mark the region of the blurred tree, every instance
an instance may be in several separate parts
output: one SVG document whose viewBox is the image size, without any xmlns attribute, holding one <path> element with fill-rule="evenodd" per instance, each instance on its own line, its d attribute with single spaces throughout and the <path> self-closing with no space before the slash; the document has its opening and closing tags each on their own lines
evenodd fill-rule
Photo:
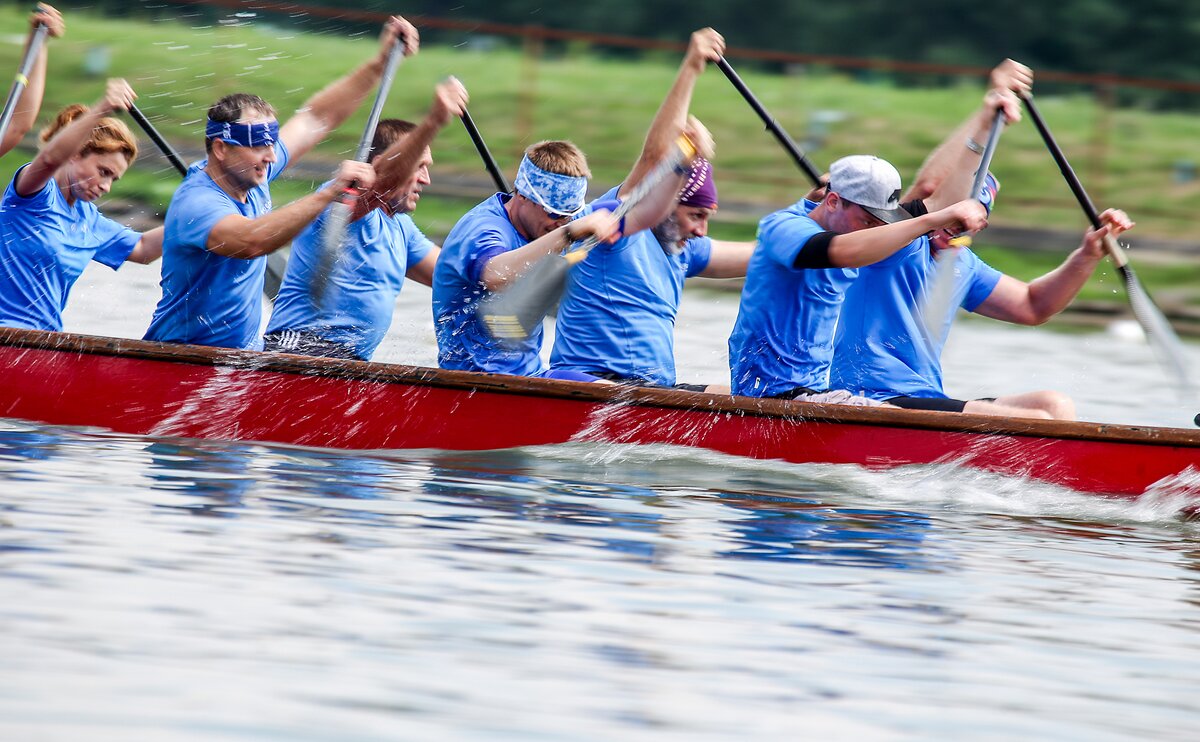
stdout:
<svg viewBox="0 0 1200 742">
<path fill-rule="evenodd" d="M 411 0 L 400 7 L 392 0 L 298 0 L 287 13 L 271 14 L 272 22 L 293 24 L 311 31 L 336 32 L 339 28 L 364 34 L 365 24 L 303 14 L 306 5 L 422 15 L 460 20 L 529 25 L 684 41 L 695 28 L 712 25 L 723 33 L 731 46 L 808 53 L 988 67 L 1004 57 L 1014 57 L 1037 69 L 1188 81 L 1200 80 L 1200 2 L 1143 0 L 1135 5 L 1121 0 L 1059 0 L 1047 3 L 964 3 L 960 0 L 914 0 L 903 4 L 881 0 L 858 0 L 852 3 L 831 3 L 812 0 L 759 0 L 749 5 L 720 0 L 611 0 L 582 4 L 536 0 L 454 0 Z M 60 0 L 63 7 L 98 7 L 108 12 L 184 13 L 216 18 L 233 14 L 231 8 L 160 0 Z M 1137 91 L 1125 94 L 1156 105 L 1196 104 L 1196 96 Z M 464 32 L 429 31 L 430 38 L 462 38 Z M 266 13 L 251 2 L 246 9 Z"/>
</svg>

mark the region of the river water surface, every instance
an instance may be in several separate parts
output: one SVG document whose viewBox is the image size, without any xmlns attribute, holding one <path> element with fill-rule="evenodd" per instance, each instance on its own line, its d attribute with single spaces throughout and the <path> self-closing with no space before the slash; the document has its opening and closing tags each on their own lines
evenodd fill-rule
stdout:
<svg viewBox="0 0 1200 742">
<path fill-rule="evenodd" d="M 1200 526 L 1176 518 L 1182 494 L 1163 491 L 1129 502 L 1084 496 L 1056 487 L 941 465 L 871 473 L 853 466 L 783 465 L 679 448 L 583 444 L 481 453 L 436 451 L 354 452 L 132 436 L 0 420 L 0 740 L 797 739 L 1192 740 L 1200 723 Z M 1196 408 L 1169 390 L 1145 345 L 1117 333 L 1067 334 L 964 321 L 957 325 L 946 360 L 949 392 L 960 397 L 1053 387 L 1075 395 L 1084 419 L 1189 427 Z M 138 337 L 157 299 L 156 270 L 129 266 L 114 277 L 103 268 L 85 273 L 67 316 L 67 330 Z M 727 377 L 724 341 L 736 311 L 736 295 L 691 292 L 679 321 L 681 379 L 716 382 Z M 430 365 L 434 356 L 427 290 L 409 287 L 379 359 Z"/>
</svg>

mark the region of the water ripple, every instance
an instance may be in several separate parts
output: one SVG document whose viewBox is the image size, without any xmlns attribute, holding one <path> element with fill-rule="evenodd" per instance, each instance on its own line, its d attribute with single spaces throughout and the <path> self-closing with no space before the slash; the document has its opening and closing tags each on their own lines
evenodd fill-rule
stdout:
<svg viewBox="0 0 1200 742">
<path fill-rule="evenodd" d="M 358 453 L 131 436 L 0 422 L 0 679 L 0 735 L 7 739 L 92 737 L 176 739 L 375 739 L 414 738 L 563 739 L 898 738 L 1185 739 L 1197 722 L 1200 579 L 1199 527 L 1177 520 L 1170 491 L 1130 503 L 945 465 L 878 472 L 857 468 L 752 461 L 687 449 L 586 444 L 483 453 L 424 451 Z"/>
</svg>

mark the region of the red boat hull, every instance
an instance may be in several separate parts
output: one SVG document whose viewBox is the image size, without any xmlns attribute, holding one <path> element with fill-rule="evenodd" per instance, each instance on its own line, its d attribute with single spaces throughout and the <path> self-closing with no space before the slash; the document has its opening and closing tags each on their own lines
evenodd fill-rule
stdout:
<svg viewBox="0 0 1200 742">
<path fill-rule="evenodd" d="M 0 416 L 71 426 L 94 426 L 132 434 L 272 442 L 349 449 L 427 448 L 477 450 L 583 441 L 686 445 L 747 457 L 803 463 L 849 463 L 875 468 L 954 461 L 986 470 L 1066 485 L 1081 491 L 1138 496 L 1152 485 L 1173 477 L 1187 479 L 1200 468 L 1200 433 L 1182 430 L 1004 419 L 931 412 L 869 409 L 609 386 L 203 348 L 19 330 L 0 330 Z"/>
</svg>

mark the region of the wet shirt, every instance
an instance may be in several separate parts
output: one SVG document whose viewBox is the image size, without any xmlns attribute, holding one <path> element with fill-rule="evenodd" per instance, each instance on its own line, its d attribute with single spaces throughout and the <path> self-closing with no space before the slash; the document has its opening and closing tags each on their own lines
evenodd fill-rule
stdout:
<svg viewBox="0 0 1200 742">
<path fill-rule="evenodd" d="M 360 359 L 369 359 L 385 336 L 391 322 L 396 300 L 402 290 L 408 268 L 424 259 L 434 247 L 406 213 L 389 216 L 377 208 L 347 226 L 346 237 L 320 307 L 313 300 L 309 289 L 318 260 L 324 224 L 333 206 L 327 209 L 293 241 L 286 274 L 275 302 L 267 333 L 290 330 L 311 332 L 327 340 L 349 346 Z"/>
<path fill-rule="evenodd" d="M 808 216 L 817 203 L 803 200 L 790 207 L 766 216 L 759 224 L 756 248 L 750 260 L 737 318 L 729 342 L 732 389 L 734 394 L 759 397 L 773 396 L 799 387 L 821 390 L 829 389 L 829 369 L 833 354 L 833 341 L 846 289 L 854 280 L 858 269 L 840 268 L 816 269 L 795 267 L 796 257 L 811 238 L 827 231 Z"/>
<path fill-rule="evenodd" d="M 477 303 L 491 294 L 480 279 L 487 261 L 499 254 L 519 248 L 528 243 L 509 220 L 505 206 L 512 196 L 498 193 L 472 209 L 457 222 L 445 240 L 434 273 L 432 300 L 440 368 L 521 375 L 532 375 L 542 370 L 539 354 L 543 338 L 543 330 L 539 325 L 525 341 L 502 345 L 493 340 L 475 313 Z"/>
<path fill-rule="evenodd" d="M 141 238 L 140 234 L 102 215 L 93 203 L 78 200 L 69 205 L 53 177 L 36 193 L 26 197 L 16 192 L 16 177 L 28 164 L 17 171 L 0 201 L 0 326 L 55 331 L 62 331 L 62 315 L 72 287 L 87 265 L 92 260 L 116 269 L 126 260 Z"/>
<path fill-rule="evenodd" d="M 933 335 L 926 329 L 922 314 L 937 271 L 928 238 L 922 237 L 885 260 L 860 269 L 858 278 L 847 291 L 838 330 L 830 383 L 832 387 L 846 389 L 881 401 L 900 396 L 945 398 L 940 358 L 953 318 L 953 312 L 947 314 Z M 954 271 L 954 291 L 951 306 L 973 311 L 992 293 L 1003 274 L 981 261 L 970 249 L 961 249 Z"/>
<path fill-rule="evenodd" d="M 669 255 L 650 230 L 643 230 L 612 243 L 593 246 L 587 258 L 571 269 L 556 319 L 556 336 L 550 359 L 551 368 L 590 372 L 605 372 L 667 386 L 675 384 L 674 327 L 685 278 L 699 274 L 707 267 L 711 254 L 711 240 L 706 237 L 689 239 L 679 255 Z M 600 198 L 607 201 L 617 197 L 617 187 Z"/>
<path fill-rule="evenodd" d="M 435 269 L 433 285 L 433 308 L 439 353 L 438 358 L 440 368 L 531 376 L 544 372 L 540 355 L 543 339 L 543 328 L 539 325 L 526 340 L 502 344 L 492 339 L 475 312 L 478 302 L 491 295 L 482 282 L 482 274 L 487 263 L 497 255 L 519 248 L 528 243 L 511 222 L 505 208 L 512 195 L 498 193 L 474 208 L 461 218 L 446 238 Z M 575 218 L 592 213 L 589 204 Z"/>
<path fill-rule="evenodd" d="M 253 218 L 269 213 L 272 206 L 269 185 L 288 165 L 287 147 L 281 142 L 275 145 L 276 160 L 268 169 L 267 182 L 250 190 L 245 203 L 237 201 L 222 190 L 203 169 L 208 161 L 195 162 L 172 198 L 165 217 L 161 286 L 163 294 L 144 339 L 150 340 L 244 349 L 262 349 L 260 331 L 266 257 L 247 259 L 227 257 L 210 252 L 206 246 L 210 232 L 220 220 L 232 214 Z"/>
</svg>

